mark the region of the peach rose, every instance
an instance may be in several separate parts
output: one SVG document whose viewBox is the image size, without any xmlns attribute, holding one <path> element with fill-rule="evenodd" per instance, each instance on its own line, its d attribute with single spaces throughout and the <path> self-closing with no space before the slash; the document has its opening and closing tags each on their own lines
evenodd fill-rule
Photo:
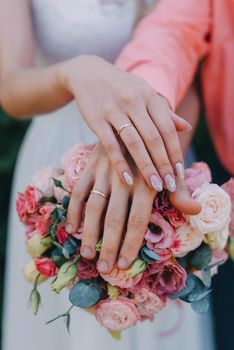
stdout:
<svg viewBox="0 0 234 350">
<path fill-rule="evenodd" d="M 97 304 L 96 312 L 95 314 L 96 318 L 99 323 L 110 331 L 122 331 L 131 327 L 137 324 L 137 322 L 141 320 L 140 315 L 135 306 L 129 299 L 121 297 L 116 298 L 118 299 L 112 300 L 114 299 L 109 299 L 102 301 Z"/>
<path fill-rule="evenodd" d="M 32 179 L 32 185 L 38 189 L 42 194 L 43 196 L 48 197 L 52 197 L 54 194 L 54 187 L 53 178 L 57 178 L 60 174 L 59 171 L 51 166 L 46 166 L 41 168 L 34 174 L 34 175 Z"/>
<path fill-rule="evenodd" d="M 229 225 L 231 218 L 231 201 L 229 196 L 222 188 L 215 184 L 206 183 L 199 187 L 192 193 L 192 197 L 201 204 L 202 208 L 201 212 L 197 215 L 193 216 L 187 216 L 187 219 L 191 226 L 193 228 L 204 234 L 219 232 L 220 235 L 222 231 L 225 231 L 224 235 L 226 235 L 227 229 Z"/>
<path fill-rule="evenodd" d="M 197 230 L 192 228 L 189 224 L 185 224 L 182 226 L 177 228 L 176 231 L 176 238 L 175 243 L 172 248 L 173 255 L 176 257 L 182 257 L 184 256 L 191 251 L 197 249 L 195 248 L 199 247 L 203 240 L 203 234 Z"/>
<path fill-rule="evenodd" d="M 135 298 L 136 306 L 140 315 L 143 319 L 149 319 L 153 320 L 155 314 L 160 312 L 165 306 L 166 305 L 165 301 L 162 301 L 158 296 L 147 289 L 143 287 L 139 292 L 135 294 Z"/>
<path fill-rule="evenodd" d="M 131 268 L 130 268 L 126 270 L 120 270 L 116 265 L 113 270 L 108 274 L 103 274 L 101 273 L 102 278 L 106 281 L 113 286 L 116 286 L 122 288 L 131 288 L 138 283 L 139 283 L 142 278 L 143 273 L 141 273 L 134 277 L 132 277 L 130 272 L 131 270 Z"/>
</svg>

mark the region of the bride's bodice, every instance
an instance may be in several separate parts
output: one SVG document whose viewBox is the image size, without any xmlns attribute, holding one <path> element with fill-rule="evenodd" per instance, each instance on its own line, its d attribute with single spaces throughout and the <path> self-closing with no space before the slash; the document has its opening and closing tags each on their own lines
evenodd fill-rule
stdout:
<svg viewBox="0 0 234 350">
<path fill-rule="evenodd" d="M 73 57 L 80 54 L 92 54 L 100 56 L 109 61 L 113 62 L 119 53 L 124 44 L 129 40 L 131 33 L 138 15 L 139 5 L 142 0 L 32 0 L 32 14 L 35 36 L 39 55 L 45 63 L 52 63 Z"/>
</svg>

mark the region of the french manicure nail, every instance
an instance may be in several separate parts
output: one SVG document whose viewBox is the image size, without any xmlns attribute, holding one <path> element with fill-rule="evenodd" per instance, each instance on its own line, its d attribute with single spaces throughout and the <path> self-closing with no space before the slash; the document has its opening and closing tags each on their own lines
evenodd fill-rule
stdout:
<svg viewBox="0 0 234 350">
<path fill-rule="evenodd" d="M 73 229 L 73 225 L 71 224 L 67 224 L 66 226 L 66 230 L 68 233 L 72 233 Z"/>
<path fill-rule="evenodd" d="M 103 260 L 101 260 L 98 264 L 98 269 L 99 271 L 104 273 L 109 271 L 109 266 L 107 262 Z"/>
<path fill-rule="evenodd" d="M 82 249 L 82 254 L 83 256 L 88 258 L 92 257 L 93 252 L 91 248 L 86 246 Z"/>
<path fill-rule="evenodd" d="M 122 257 L 120 257 L 118 261 L 118 267 L 121 269 L 126 269 L 128 266 L 126 259 Z"/>
<path fill-rule="evenodd" d="M 176 184 L 174 178 L 170 175 L 169 174 L 165 176 L 165 182 L 167 189 L 171 192 L 175 192 L 176 188 Z"/>
<path fill-rule="evenodd" d="M 154 189 L 158 192 L 161 192 L 163 189 L 163 187 L 162 183 L 156 175 L 151 175 L 150 178 L 150 182 L 153 188 Z"/>
<path fill-rule="evenodd" d="M 183 163 L 179 162 L 175 165 L 176 168 L 177 176 L 182 179 L 184 179 L 185 174 L 184 173 L 184 167 Z"/>
<path fill-rule="evenodd" d="M 123 174 L 124 179 L 127 184 L 131 186 L 132 184 L 133 186 L 133 179 L 131 175 L 130 175 L 128 171 L 124 171 Z"/>
</svg>

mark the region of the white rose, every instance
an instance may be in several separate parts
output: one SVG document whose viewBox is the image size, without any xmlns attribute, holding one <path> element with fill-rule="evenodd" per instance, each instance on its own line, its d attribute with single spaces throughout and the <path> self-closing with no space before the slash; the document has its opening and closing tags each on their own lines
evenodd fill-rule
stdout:
<svg viewBox="0 0 234 350">
<path fill-rule="evenodd" d="M 222 188 L 215 184 L 205 183 L 200 187 L 195 190 L 192 194 L 192 198 L 199 202 L 201 204 L 202 208 L 201 212 L 197 215 L 193 216 L 187 216 L 187 220 L 193 228 L 204 234 L 212 233 L 216 233 L 219 231 L 219 235 L 225 235 L 228 233 L 226 231 L 231 219 L 231 200 L 229 196 Z M 224 229 L 225 233 L 221 233 Z"/>
<path fill-rule="evenodd" d="M 211 248 L 212 249 L 217 249 L 221 250 L 224 249 L 227 243 L 229 235 L 229 226 L 227 225 L 226 227 L 221 230 L 211 233 L 206 234 L 204 237 L 204 242 L 208 244 Z"/>
<path fill-rule="evenodd" d="M 184 256 L 191 251 L 192 251 L 199 247 L 203 240 L 203 234 L 197 230 L 192 228 L 189 224 L 185 224 L 184 225 L 177 228 L 176 231 L 176 242 L 177 244 L 172 248 L 173 254 L 174 256 L 178 257 L 182 257 Z"/>
<path fill-rule="evenodd" d="M 61 174 L 59 171 L 51 166 L 45 166 L 36 171 L 32 179 L 32 185 L 36 187 L 42 194 L 43 196 L 48 197 L 52 197 L 54 194 L 54 187 L 53 178 L 58 178 Z"/>
</svg>

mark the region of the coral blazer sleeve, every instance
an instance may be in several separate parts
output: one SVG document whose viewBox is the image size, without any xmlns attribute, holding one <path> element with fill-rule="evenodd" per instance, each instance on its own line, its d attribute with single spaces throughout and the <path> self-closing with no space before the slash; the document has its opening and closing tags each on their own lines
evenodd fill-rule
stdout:
<svg viewBox="0 0 234 350">
<path fill-rule="evenodd" d="M 209 51 L 209 45 L 207 36 L 210 31 L 212 7 L 211 0 L 159 0 L 159 2 L 151 13 L 140 22 L 135 31 L 132 39 L 123 50 L 116 63 L 118 67 L 124 70 L 135 74 L 145 79 L 157 92 L 166 97 L 172 108 L 175 109 L 184 96 L 187 89 L 193 80 L 199 60 Z"/>
</svg>

